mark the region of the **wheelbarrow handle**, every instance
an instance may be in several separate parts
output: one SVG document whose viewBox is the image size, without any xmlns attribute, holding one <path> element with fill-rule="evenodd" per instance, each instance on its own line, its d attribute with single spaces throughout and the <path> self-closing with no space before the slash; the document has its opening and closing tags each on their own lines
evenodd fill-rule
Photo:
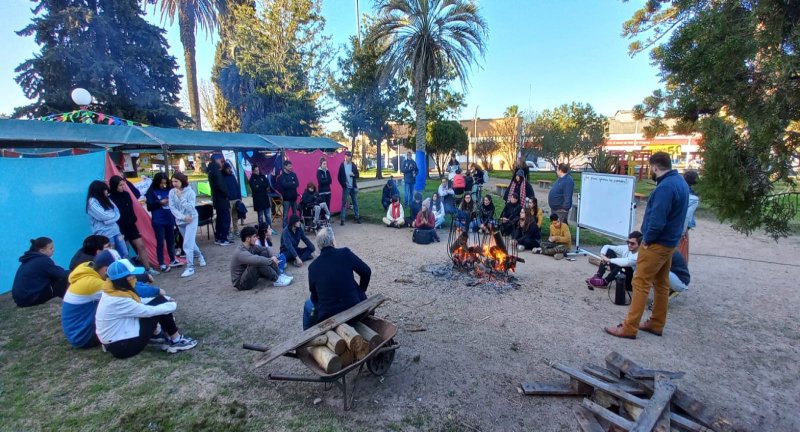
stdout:
<svg viewBox="0 0 800 432">
<path fill-rule="evenodd" d="M 245 343 L 242 346 L 243 349 L 252 350 L 261 352 L 265 352 L 269 350 L 269 347 L 261 345 Z"/>
</svg>

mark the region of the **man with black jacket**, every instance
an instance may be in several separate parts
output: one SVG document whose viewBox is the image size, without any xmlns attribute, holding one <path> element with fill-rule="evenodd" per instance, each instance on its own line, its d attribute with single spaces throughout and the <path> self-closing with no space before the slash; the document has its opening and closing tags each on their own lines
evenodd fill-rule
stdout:
<svg viewBox="0 0 800 432">
<path fill-rule="evenodd" d="M 278 178 L 278 184 L 279 192 L 281 193 L 283 202 L 283 227 L 286 228 L 289 215 L 289 209 L 292 209 L 293 213 L 291 214 L 299 216 L 297 201 L 298 196 L 297 189 L 299 182 L 297 175 L 292 170 L 292 161 L 286 160 L 283 165 L 283 172 Z"/>
<path fill-rule="evenodd" d="M 215 242 L 217 245 L 226 246 L 231 244 L 228 240 L 231 222 L 231 217 L 228 188 L 222 173 L 222 168 L 225 162 L 223 156 L 219 154 L 214 154 L 207 168 L 209 184 L 214 208 L 217 215 L 215 230 Z"/>
<path fill-rule="evenodd" d="M 347 199 L 349 195 L 352 205 L 356 223 L 361 224 L 358 205 L 358 201 L 357 197 L 358 193 L 357 180 L 359 177 L 358 169 L 352 162 L 352 153 L 347 150 L 345 162 L 340 165 L 338 173 L 338 181 L 342 188 L 341 225 L 345 224 L 347 205 Z"/>
<path fill-rule="evenodd" d="M 403 183 L 404 182 L 404 203 L 407 207 L 413 199 L 413 189 L 418 171 L 417 163 L 413 160 L 411 151 L 409 151 L 406 158 L 401 167 L 401 170 L 404 175 Z"/>
</svg>

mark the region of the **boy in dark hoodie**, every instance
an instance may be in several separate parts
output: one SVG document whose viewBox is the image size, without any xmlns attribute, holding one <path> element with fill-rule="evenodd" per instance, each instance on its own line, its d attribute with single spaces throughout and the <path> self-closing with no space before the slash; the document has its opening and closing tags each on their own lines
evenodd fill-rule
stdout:
<svg viewBox="0 0 800 432">
<path fill-rule="evenodd" d="M 31 247 L 19 259 L 21 264 L 15 276 L 12 288 L 12 296 L 18 307 L 29 307 L 45 303 L 51 299 L 57 297 L 63 298 L 68 287 L 68 271 L 56 265 L 51 258 L 54 253 L 54 245 L 52 239 L 45 237 L 40 237 L 31 241 Z"/>
</svg>

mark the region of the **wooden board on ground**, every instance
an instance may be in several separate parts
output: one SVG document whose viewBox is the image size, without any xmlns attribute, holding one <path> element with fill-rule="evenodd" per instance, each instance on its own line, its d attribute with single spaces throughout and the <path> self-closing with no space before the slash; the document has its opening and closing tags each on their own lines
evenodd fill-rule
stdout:
<svg viewBox="0 0 800 432">
<path fill-rule="evenodd" d="M 580 406 L 573 410 L 573 412 L 575 417 L 584 432 L 605 432 L 605 430 L 600 424 L 595 417 L 592 412 L 582 406 Z"/>
<path fill-rule="evenodd" d="M 364 301 L 338 314 L 333 316 L 280 343 L 258 356 L 254 364 L 254 368 L 260 367 L 272 361 L 286 353 L 299 347 L 318 336 L 336 328 L 339 325 L 371 311 L 388 299 L 379 293 L 368 298 Z"/>
<path fill-rule="evenodd" d="M 655 382 L 655 390 L 652 398 L 639 417 L 630 432 L 647 432 L 652 431 L 661 418 L 664 411 L 667 410 L 667 429 L 669 429 L 669 406 L 672 396 L 676 390 L 676 387 L 665 375 L 657 374 Z"/>
<path fill-rule="evenodd" d="M 518 392 L 525 395 L 536 395 L 559 396 L 587 396 L 591 394 L 591 387 L 587 386 L 584 384 L 573 380 L 574 384 L 563 384 L 555 385 L 530 382 L 522 382 L 518 388 Z"/>
</svg>

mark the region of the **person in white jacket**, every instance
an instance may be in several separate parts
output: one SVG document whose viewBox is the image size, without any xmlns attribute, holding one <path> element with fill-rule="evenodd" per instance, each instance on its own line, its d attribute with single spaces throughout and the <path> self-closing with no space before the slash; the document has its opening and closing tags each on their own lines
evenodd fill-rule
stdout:
<svg viewBox="0 0 800 432">
<path fill-rule="evenodd" d="M 195 206 L 196 196 L 193 190 L 189 185 L 188 178 L 185 174 L 178 172 L 173 175 L 172 180 L 173 189 L 171 189 L 168 196 L 169 202 L 169 208 L 175 218 L 177 226 L 183 238 L 182 250 L 186 253 L 187 267 L 181 275 L 181 277 L 189 277 L 195 274 L 194 265 L 194 257 L 198 256 L 198 262 L 200 267 L 206 266 L 205 258 L 196 243 L 196 234 L 198 226 L 198 213 Z"/>
<path fill-rule="evenodd" d="M 404 216 L 404 210 L 398 196 L 395 195 L 391 197 L 391 202 L 387 208 L 387 212 L 385 217 L 383 219 L 383 223 L 388 227 L 392 227 L 399 228 L 403 227 L 405 223 Z"/>
<path fill-rule="evenodd" d="M 124 359 L 137 355 L 150 343 L 161 343 L 161 349 L 170 353 L 175 353 L 193 348 L 198 344 L 195 340 L 180 333 L 172 314 L 177 306 L 174 300 L 161 294 L 152 299 L 141 299 L 135 290 L 136 274 L 144 274 L 144 268 L 133 266 L 126 258 L 113 262 L 107 269 L 107 277 L 95 316 L 95 332 L 105 351 L 109 352 L 116 358 Z M 159 325 L 161 330 L 157 332 Z"/>
<path fill-rule="evenodd" d="M 597 272 L 594 276 L 586 280 L 587 286 L 590 290 L 597 288 L 606 288 L 617 276 L 622 271 L 626 277 L 626 288 L 631 286 L 633 276 L 643 235 L 638 231 L 633 231 L 629 235 L 625 245 L 604 245 L 601 250 L 600 261 Z M 607 275 L 606 273 L 607 268 L 609 270 Z"/>
<path fill-rule="evenodd" d="M 438 188 L 438 193 L 445 207 L 445 212 L 449 214 L 455 214 L 457 210 L 455 200 L 455 194 L 454 190 L 448 183 L 447 179 L 443 178 L 439 187 Z"/>
</svg>

